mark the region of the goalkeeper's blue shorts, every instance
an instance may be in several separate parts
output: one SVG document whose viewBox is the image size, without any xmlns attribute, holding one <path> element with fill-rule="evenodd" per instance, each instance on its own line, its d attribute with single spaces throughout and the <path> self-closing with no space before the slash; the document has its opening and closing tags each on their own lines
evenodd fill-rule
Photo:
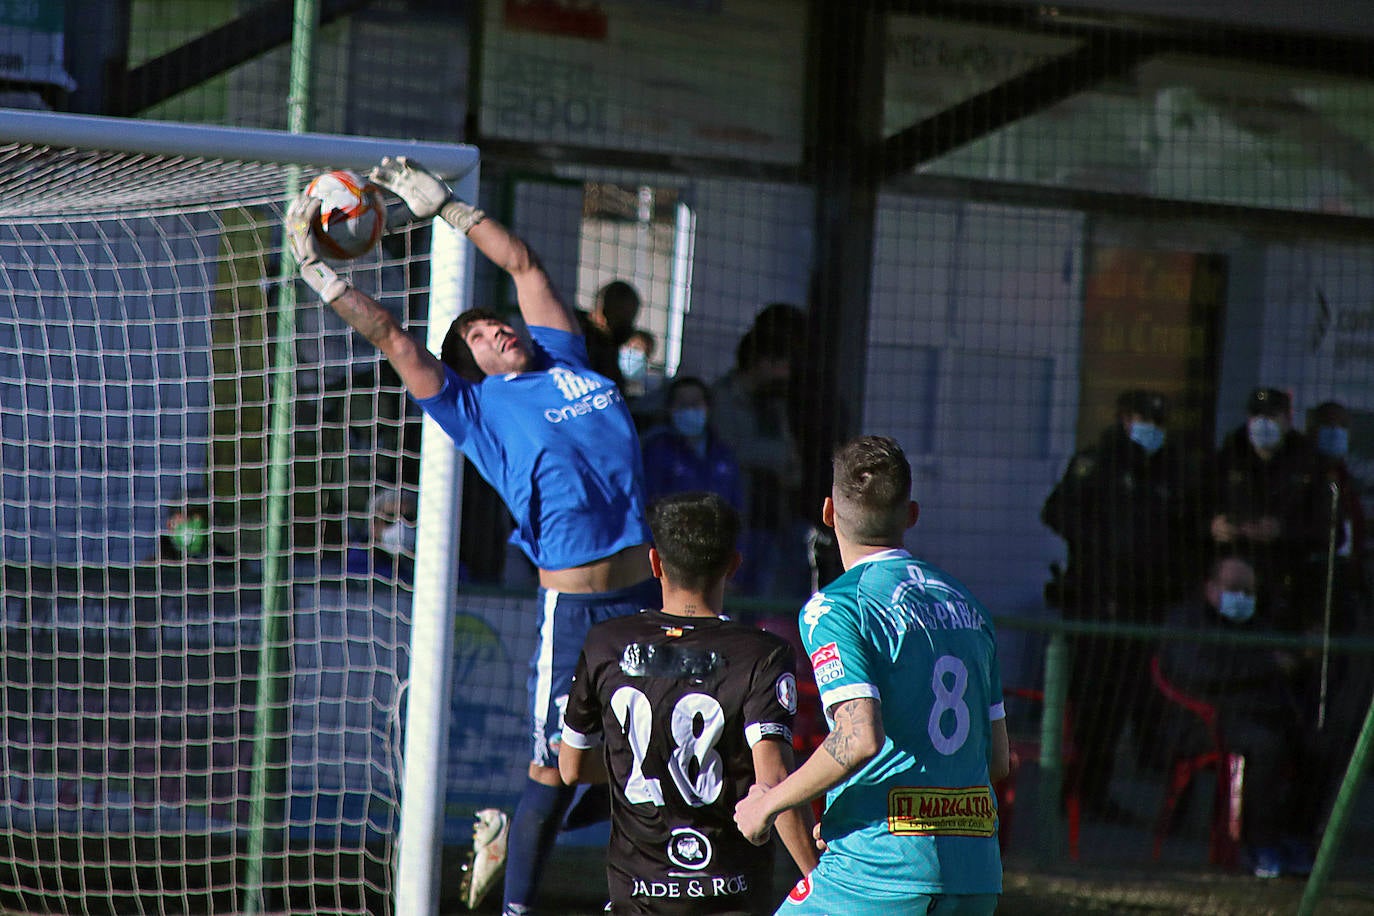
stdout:
<svg viewBox="0 0 1374 916">
<path fill-rule="evenodd" d="M 569 593 L 540 588 L 539 593 L 539 628 L 534 652 L 530 662 L 528 682 L 533 764 L 556 767 L 563 723 L 563 714 L 578 660 L 588 630 L 596 623 L 648 609 L 660 609 L 662 604 L 661 587 L 655 577 L 625 588 L 602 593 Z"/>
</svg>

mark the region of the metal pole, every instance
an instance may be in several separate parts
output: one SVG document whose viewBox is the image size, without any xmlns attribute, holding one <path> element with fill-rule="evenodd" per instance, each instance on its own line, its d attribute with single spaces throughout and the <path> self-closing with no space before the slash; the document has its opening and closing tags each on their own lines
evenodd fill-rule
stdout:
<svg viewBox="0 0 1374 916">
<path fill-rule="evenodd" d="M 394 916 L 431 916 L 438 911 L 453 673 L 454 623 L 458 584 L 457 573 L 463 461 L 448 434 L 430 417 L 424 417 L 422 434 L 416 568 L 427 571 L 423 577 L 417 576 L 413 598 L 404 739 L 401 801 Z M 456 229 L 436 217 L 433 228 L 427 347 L 438 353 L 454 317 L 471 306 L 473 284 L 472 247 Z M 477 173 L 474 169 L 455 190 L 464 200 L 477 200 Z"/>
<path fill-rule="evenodd" d="M 1374 743 L 1374 697 L 1371 702 L 1324 832 L 1312 872 L 1305 886 L 1298 910 L 1299 916 L 1312 916 L 1324 891 L 1351 814 L 1361 779 Z"/>
<path fill-rule="evenodd" d="M 290 631 L 289 618 L 290 501 L 296 322 L 295 280 L 296 266 L 288 245 L 283 244 L 278 281 L 269 442 L 269 464 L 263 594 L 253 760 L 250 821 L 243 907 L 245 916 L 256 916 L 266 907 L 265 886 L 269 804 L 284 804 L 285 773 L 284 736 L 288 719 L 289 687 L 284 642 Z M 296 0 L 288 102 L 288 128 L 291 133 L 303 133 L 308 127 L 314 42 L 319 22 L 318 0 Z M 291 200 L 300 192 L 300 165 L 288 168 L 284 199 Z"/>
<path fill-rule="evenodd" d="M 1317 729 L 1324 729 L 1327 709 L 1332 607 L 1333 600 L 1334 574 L 1340 491 L 1339 484 L 1333 480 L 1328 483 L 1331 496 L 1328 547 L 1326 568 L 1320 673 L 1319 700 L 1317 723 Z"/>
<path fill-rule="evenodd" d="M 1063 824 L 1060 806 L 1060 797 L 1063 774 L 1063 729 L 1070 672 L 1070 664 L 1067 636 L 1058 631 L 1051 634 L 1046 650 L 1044 699 L 1042 709 L 1041 734 L 1041 779 L 1039 795 L 1039 816 L 1042 841 L 1039 851 L 1042 858 L 1051 861 L 1058 860 L 1063 844 Z"/>
</svg>

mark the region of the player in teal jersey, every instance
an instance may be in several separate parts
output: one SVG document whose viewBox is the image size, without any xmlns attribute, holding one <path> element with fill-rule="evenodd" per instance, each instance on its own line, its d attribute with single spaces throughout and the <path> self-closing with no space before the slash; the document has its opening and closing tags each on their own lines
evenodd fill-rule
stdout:
<svg viewBox="0 0 1374 916">
<path fill-rule="evenodd" d="M 995 636 L 988 613 L 957 580 L 903 550 L 903 533 L 915 523 L 919 506 L 910 499 L 911 467 L 895 440 L 867 435 L 845 444 L 834 454 L 832 494 L 823 505 L 823 520 L 835 530 L 846 572 L 811 598 L 800 615 L 801 634 L 811 660 L 831 730 L 822 747 L 788 778 L 771 789 L 757 784 L 736 809 L 736 824 L 751 841 L 763 842 L 778 814 L 827 793 L 821 835 L 826 847 L 814 872 L 797 886 L 777 911 L 782 916 L 843 913 L 847 916 L 905 916 L 909 914 L 989 914 L 995 910 L 1002 882 L 993 781 L 1004 777 L 1010 764 Z"/>
</svg>

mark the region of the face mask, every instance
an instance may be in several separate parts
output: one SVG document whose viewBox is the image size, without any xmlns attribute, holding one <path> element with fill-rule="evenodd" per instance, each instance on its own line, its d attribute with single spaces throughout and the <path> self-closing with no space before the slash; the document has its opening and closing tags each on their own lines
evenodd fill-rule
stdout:
<svg viewBox="0 0 1374 916">
<path fill-rule="evenodd" d="M 626 347 L 618 350 L 618 366 L 625 380 L 638 380 L 643 378 L 647 372 L 648 362 L 646 354 L 641 350 L 631 347 Z"/>
<path fill-rule="evenodd" d="M 170 533 L 171 539 L 183 556 L 190 557 L 202 556 L 206 551 L 208 545 L 207 528 L 205 521 L 199 518 L 191 518 L 178 523 Z"/>
<path fill-rule="evenodd" d="M 1345 456 L 1348 452 L 1348 430 L 1343 427 L 1335 426 L 1323 426 L 1318 429 L 1316 442 L 1318 451 L 1324 456 L 1336 458 Z"/>
<path fill-rule="evenodd" d="M 378 545 L 382 550 L 394 555 L 404 552 L 413 553 L 416 542 L 416 529 L 414 525 L 403 521 L 397 521 L 383 529 L 380 534 Z"/>
<path fill-rule="evenodd" d="M 1255 596 L 1243 592 L 1222 591 L 1219 612 L 1225 619 L 1237 623 L 1244 623 L 1253 617 L 1255 609 Z"/>
<path fill-rule="evenodd" d="M 707 412 L 705 408 L 679 408 L 671 411 L 671 421 L 674 428 L 681 435 L 688 438 L 697 438 L 704 434 L 707 422 Z"/>
<path fill-rule="evenodd" d="M 1141 421 L 1136 421 L 1131 423 L 1129 434 L 1131 440 L 1142 447 L 1149 454 L 1153 454 L 1161 448 L 1165 440 L 1165 431 L 1160 427 L 1152 423 Z"/>
<path fill-rule="evenodd" d="M 1251 444 L 1257 449 L 1268 451 L 1277 447 L 1282 439 L 1283 433 L 1278 421 L 1270 417 L 1264 416 L 1256 416 L 1249 419 L 1248 424 L 1248 433 Z"/>
</svg>

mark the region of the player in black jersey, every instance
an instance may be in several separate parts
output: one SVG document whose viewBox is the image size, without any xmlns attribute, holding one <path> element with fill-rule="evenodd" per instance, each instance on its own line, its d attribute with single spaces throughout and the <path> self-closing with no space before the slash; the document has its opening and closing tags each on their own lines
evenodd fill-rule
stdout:
<svg viewBox="0 0 1374 916">
<path fill-rule="evenodd" d="M 654 540 L 649 563 L 662 584 L 664 607 L 594 625 L 586 638 L 568 702 L 559 765 L 565 783 L 608 780 L 612 795 L 612 825 L 607 867 L 612 914 L 771 914 L 782 895 L 773 893 L 773 848 L 750 844 L 734 826 L 733 809 L 755 779 L 772 786 L 786 777 L 791 763 L 791 727 L 797 700 L 793 650 L 782 638 L 721 616 L 725 582 L 738 566 L 738 514 L 716 494 L 686 493 L 667 497 L 650 507 L 649 522 Z M 803 874 L 809 874 L 818 859 L 805 813 L 794 810 L 775 823 L 778 834 Z M 587 753 L 605 741 L 604 754 Z"/>
</svg>

